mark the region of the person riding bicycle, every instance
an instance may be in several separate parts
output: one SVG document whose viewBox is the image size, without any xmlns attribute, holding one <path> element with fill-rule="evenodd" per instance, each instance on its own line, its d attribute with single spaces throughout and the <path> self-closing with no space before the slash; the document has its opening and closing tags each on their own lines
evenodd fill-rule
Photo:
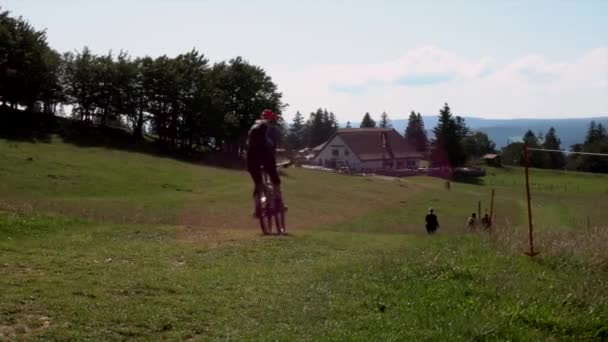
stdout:
<svg viewBox="0 0 608 342">
<path fill-rule="evenodd" d="M 280 134 L 279 130 L 277 126 L 278 115 L 270 109 L 265 109 L 261 116 L 249 130 L 247 142 L 247 168 L 251 176 L 254 183 L 254 189 L 253 193 L 255 209 L 254 216 L 260 215 L 260 196 L 264 188 L 262 176 L 262 167 L 268 175 L 273 185 L 274 192 L 273 197 L 278 200 L 277 202 L 282 204 L 282 198 L 280 186 L 281 181 L 277 171 L 275 154 Z"/>
</svg>

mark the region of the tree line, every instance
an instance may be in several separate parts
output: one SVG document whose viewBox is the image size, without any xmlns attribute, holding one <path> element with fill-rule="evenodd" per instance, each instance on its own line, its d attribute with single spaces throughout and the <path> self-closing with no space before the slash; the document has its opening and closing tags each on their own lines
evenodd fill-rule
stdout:
<svg viewBox="0 0 608 342">
<path fill-rule="evenodd" d="M 440 167 L 444 166 L 455 167 L 464 165 L 468 162 L 477 160 L 487 154 L 498 153 L 495 143 L 485 133 L 470 129 L 462 117 L 453 115 L 450 106 L 446 102 L 439 112 L 437 126 L 432 129 L 432 138 L 428 135 L 421 114 L 414 111 L 410 113 L 407 126 L 403 134 L 404 138 L 414 150 L 424 153 L 433 166 Z M 310 114 L 310 119 L 305 122 L 303 116 L 298 112 L 288 131 L 288 143 L 294 150 L 306 147 L 314 147 L 328 140 L 339 129 L 334 114 L 320 109 Z M 568 156 L 563 152 L 529 151 L 529 165 L 536 168 L 577 170 L 578 171 L 608 173 L 608 156 L 577 154 L 572 153 Z M 538 148 L 556 151 L 562 151 L 561 141 L 554 127 L 550 127 L 546 134 L 527 131 L 521 141 L 512 143 L 502 148 L 500 152 L 504 164 L 521 166 L 525 165 L 523 152 L 525 143 L 531 148 Z M 608 134 L 606 128 L 600 123 L 591 121 L 584 143 L 571 146 L 571 152 L 600 153 L 608 153 Z M 377 123 L 368 112 L 365 112 L 358 128 L 392 128 L 391 121 L 386 112 L 382 113 Z M 352 122 L 346 122 L 346 128 L 352 128 Z"/>
<path fill-rule="evenodd" d="M 142 138 L 145 132 L 156 138 L 159 143 L 174 150 L 225 149 L 236 152 L 244 145 L 246 133 L 263 109 L 270 108 L 280 113 L 284 108 L 281 94 L 268 74 L 260 67 L 249 63 L 240 57 L 212 64 L 196 49 L 173 57 L 132 57 L 125 53 L 96 55 L 86 47 L 80 51 L 61 54 L 49 47 L 44 31 L 37 30 L 21 17 L 13 18 L 6 10 L 0 14 L 0 98 L 3 108 L 23 108 L 27 111 L 54 114 L 65 104 L 72 108 L 72 118 L 89 125 L 112 126 L 126 126 L 136 138 Z"/>
<path fill-rule="evenodd" d="M 412 111 L 408 120 L 408 124 L 402 135 L 413 149 L 426 154 L 435 166 L 460 166 L 469 160 L 477 159 L 485 154 L 495 152 L 495 145 L 484 132 L 470 130 L 462 117 L 452 115 L 450 106 L 446 103 L 439 113 L 439 124 L 433 129 L 434 139 L 429 139 L 421 114 Z M 298 112 L 288 130 L 288 142 L 291 148 L 297 150 L 307 147 L 314 147 L 328 140 L 339 129 L 333 113 L 320 109 L 310 114 L 309 120 L 305 122 L 302 114 Z M 383 111 L 377 123 L 367 111 L 366 111 L 358 128 L 392 128 L 391 121 L 387 113 Z M 353 128 L 350 121 L 346 123 L 346 128 Z"/>
<path fill-rule="evenodd" d="M 608 173 L 608 156 L 579 154 L 572 153 L 567 156 L 561 152 L 530 151 L 528 157 L 529 165 L 536 168 L 557 169 L 601 173 Z M 505 164 L 516 165 L 525 165 L 525 161 L 523 153 L 524 143 L 533 148 L 540 148 L 549 150 L 560 151 L 562 150 L 561 142 L 555 130 L 552 126 L 546 134 L 540 133 L 536 134 L 530 130 L 526 132 L 522 142 L 514 142 L 503 148 L 503 160 Z M 571 151 L 575 152 L 608 154 L 608 135 L 605 127 L 600 123 L 592 121 L 589 126 L 584 143 L 571 146 Z"/>
</svg>

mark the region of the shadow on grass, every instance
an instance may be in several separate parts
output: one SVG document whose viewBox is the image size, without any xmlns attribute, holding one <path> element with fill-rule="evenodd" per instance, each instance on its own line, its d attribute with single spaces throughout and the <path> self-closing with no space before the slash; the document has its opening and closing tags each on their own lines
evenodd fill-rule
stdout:
<svg viewBox="0 0 608 342">
<path fill-rule="evenodd" d="M 49 143 L 51 140 L 52 130 L 55 120 L 55 116 L 43 114 L 34 115 L 25 113 L 9 108 L 0 108 L 0 137 L 9 140 L 34 143 L 36 142 Z"/>
<path fill-rule="evenodd" d="M 245 162 L 242 158 L 238 158 L 234 153 L 228 153 L 205 150 L 193 151 L 187 151 L 171 149 L 155 141 L 151 138 L 137 138 L 125 129 L 97 126 L 88 123 L 46 114 L 24 112 L 10 109 L 0 109 L 0 138 L 19 142 L 42 143 L 51 143 L 53 135 L 57 135 L 66 143 L 81 147 L 97 147 L 148 154 L 195 164 L 229 169 L 240 170 L 245 169 Z"/>
<path fill-rule="evenodd" d="M 481 186 L 485 185 L 485 182 L 483 177 L 475 177 L 469 176 L 471 177 L 463 176 L 457 176 L 452 179 L 453 182 L 458 183 L 463 183 L 473 185 L 477 185 Z"/>
</svg>

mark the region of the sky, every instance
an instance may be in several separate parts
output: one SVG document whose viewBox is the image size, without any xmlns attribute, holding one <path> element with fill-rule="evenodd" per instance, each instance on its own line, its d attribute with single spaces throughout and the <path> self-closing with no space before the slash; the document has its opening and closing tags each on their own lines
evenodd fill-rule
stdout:
<svg viewBox="0 0 608 342">
<path fill-rule="evenodd" d="M 239 56 L 265 69 L 277 84 L 288 106 L 284 114 L 289 121 L 297 110 L 306 115 L 320 106 L 334 112 L 340 121 L 359 122 L 366 111 L 377 117 L 385 110 L 392 119 L 405 119 L 412 110 L 434 116 L 447 101 L 455 114 L 489 118 L 556 118 L 608 116 L 608 0 L 528 0 L 429 0 L 425 1 L 289 0 L 52 0 L 0 0 L 0 7 L 27 18 L 37 29 L 46 29 L 49 45 L 61 52 L 79 50 L 86 45 L 97 53 L 125 50 L 133 56 L 175 55 L 196 48 L 214 63 Z"/>
</svg>

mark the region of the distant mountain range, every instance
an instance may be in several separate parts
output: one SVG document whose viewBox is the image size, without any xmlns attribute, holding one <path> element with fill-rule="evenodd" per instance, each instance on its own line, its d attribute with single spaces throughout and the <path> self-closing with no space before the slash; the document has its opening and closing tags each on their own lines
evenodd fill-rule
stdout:
<svg viewBox="0 0 608 342">
<path fill-rule="evenodd" d="M 505 146 L 510 142 L 517 141 L 524 135 L 527 130 L 531 130 L 536 134 L 540 132 L 546 133 L 550 127 L 554 127 L 562 143 L 562 149 L 569 149 L 572 145 L 583 142 L 585 138 L 591 121 L 600 122 L 608 129 L 608 117 L 599 117 L 568 119 L 488 119 L 473 117 L 464 117 L 468 126 L 473 130 L 481 131 L 487 134 L 496 144 L 497 148 Z M 437 124 L 438 116 L 423 116 L 425 127 L 429 132 L 429 137 L 432 137 L 432 130 Z M 392 121 L 392 125 L 399 133 L 403 134 L 407 125 L 407 119 L 397 119 Z"/>
</svg>

